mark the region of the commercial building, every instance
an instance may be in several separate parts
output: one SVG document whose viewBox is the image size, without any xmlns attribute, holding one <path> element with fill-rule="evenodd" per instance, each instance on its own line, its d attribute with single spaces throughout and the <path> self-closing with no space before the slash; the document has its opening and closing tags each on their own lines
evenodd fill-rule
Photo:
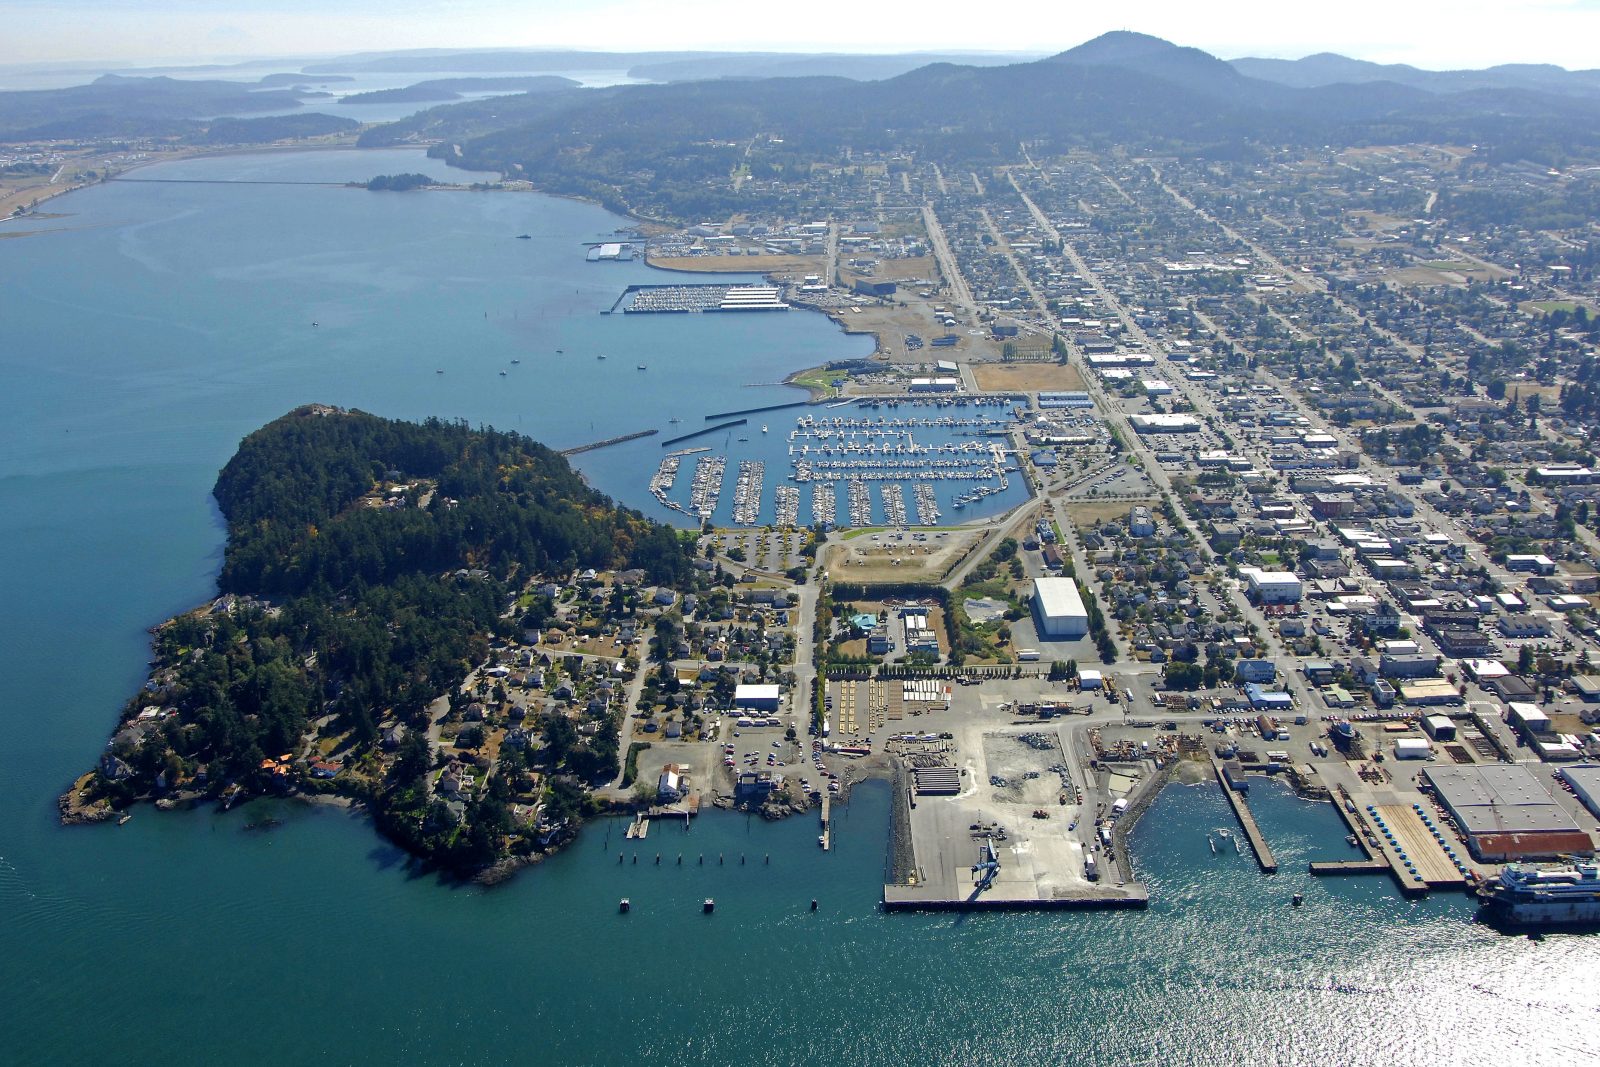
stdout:
<svg viewBox="0 0 1600 1067">
<path fill-rule="evenodd" d="M 1075 580 L 1067 578 L 1043 577 L 1034 580 L 1033 604 L 1040 634 L 1049 637 L 1072 638 L 1085 636 L 1088 632 L 1088 615 Z"/>
<path fill-rule="evenodd" d="M 1466 766 L 1438 765 L 1425 769 L 1424 776 L 1463 833 L 1474 856 L 1485 862 L 1505 862 L 1593 850 L 1593 842 L 1526 765 L 1483 764 Z"/>
<path fill-rule="evenodd" d="M 768 711 L 778 711 L 780 698 L 780 687 L 775 684 L 740 684 L 735 688 L 734 707 Z"/>
<path fill-rule="evenodd" d="M 1183 433 L 1199 432 L 1202 424 L 1195 417 L 1185 414 L 1133 414 L 1128 417 L 1129 422 L 1137 432 L 1144 434 Z"/>
<path fill-rule="evenodd" d="M 1437 706 L 1442 705 L 1457 706 L 1464 703 L 1464 699 L 1454 684 L 1445 679 L 1425 679 L 1402 683 L 1398 688 L 1401 701 L 1410 706 Z"/>
<path fill-rule="evenodd" d="M 1508 717 L 1513 725 L 1529 734 L 1548 734 L 1551 730 L 1551 721 L 1548 715 L 1536 704 L 1525 702 L 1510 702 L 1507 706 Z"/>
<path fill-rule="evenodd" d="M 1246 580 L 1249 594 L 1254 601 L 1263 604 L 1281 604 L 1298 603 L 1302 597 L 1302 582 L 1294 573 L 1286 571 L 1271 571 L 1253 567 L 1242 567 L 1239 572 Z"/>
</svg>

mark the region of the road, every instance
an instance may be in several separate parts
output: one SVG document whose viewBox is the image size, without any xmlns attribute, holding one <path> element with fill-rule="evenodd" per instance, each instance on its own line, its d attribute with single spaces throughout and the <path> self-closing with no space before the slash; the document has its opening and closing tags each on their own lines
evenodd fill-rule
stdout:
<svg viewBox="0 0 1600 1067">
<path fill-rule="evenodd" d="M 953 301 L 975 315 L 976 307 L 970 289 L 960 271 L 956 258 L 950 248 L 943 228 L 932 205 L 925 203 L 922 208 L 923 222 L 941 273 L 949 286 Z"/>
</svg>

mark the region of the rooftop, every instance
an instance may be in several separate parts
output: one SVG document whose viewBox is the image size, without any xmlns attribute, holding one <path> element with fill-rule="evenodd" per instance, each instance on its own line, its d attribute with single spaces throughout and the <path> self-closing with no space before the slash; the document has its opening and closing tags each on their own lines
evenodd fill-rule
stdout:
<svg viewBox="0 0 1600 1067">
<path fill-rule="evenodd" d="M 1485 764 L 1470 766 L 1435 766 L 1426 768 L 1425 775 L 1466 831 L 1470 834 L 1579 831 L 1579 827 L 1527 766 Z"/>
</svg>

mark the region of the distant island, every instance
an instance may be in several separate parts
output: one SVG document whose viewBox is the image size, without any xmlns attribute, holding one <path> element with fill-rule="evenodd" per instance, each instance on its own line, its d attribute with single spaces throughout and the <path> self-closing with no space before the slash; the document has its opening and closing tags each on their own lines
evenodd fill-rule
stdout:
<svg viewBox="0 0 1600 1067">
<path fill-rule="evenodd" d="M 519 435 L 435 420 L 413 424 L 320 405 L 300 408 L 249 435 L 218 477 L 214 493 L 229 530 L 216 600 L 156 627 L 152 672 L 129 702 L 98 765 L 60 799 L 64 822 L 111 818 L 141 799 L 171 807 L 213 798 L 227 805 L 261 795 L 322 795 L 363 803 L 382 832 L 424 862 L 463 875 L 518 863 L 564 844 L 594 806 L 589 789 L 617 776 L 624 689 L 640 670 L 637 655 L 618 638 L 583 656 L 538 651 L 541 628 L 555 639 L 596 612 L 615 634 L 698 580 L 690 545 L 675 531 L 616 505 L 589 487 L 558 453 Z M 558 598 L 585 606 L 583 614 L 554 607 Z"/>
<path fill-rule="evenodd" d="M 440 184 L 434 179 L 424 174 L 410 172 L 391 175 L 377 175 L 363 184 L 366 189 L 374 191 L 408 191 Z"/>
<path fill-rule="evenodd" d="M 464 93 L 513 91 L 518 92 L 546 92 L 577 88 L 581 84 L 571 79 L 557 76 L 512 76 L 493 78 L 467 78 L 430 80 L 404 87 L 369 91 L 345 96 L 340 103 L 355 105 L 424 102 L 442 102 L 462 99 Z"/>
</svg>

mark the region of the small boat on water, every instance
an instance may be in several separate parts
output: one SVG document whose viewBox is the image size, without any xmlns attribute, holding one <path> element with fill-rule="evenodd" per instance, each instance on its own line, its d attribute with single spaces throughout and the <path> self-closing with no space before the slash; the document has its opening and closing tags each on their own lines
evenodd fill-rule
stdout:
<svg viewBox="0 0 1600 1067">
<path fill-rule="evenodd" d="M 644 364 L 638 364 L 636 370 L 643 371 L 647 369 L 647 366 Z"/>
<path fill-rule="evenodd" d="M 669 419 L 669 423 L 674 424 L 679 424 L 682 420 L 678 417 L 674 416 Z"/>
<path fill-rule="evenodd" d="M 522 360 L 515 358 L 510 361 L 514 365 L 519 365 Z"/>
<path fill-rule="evenodd" d="M 598 360 L 604 360 L 608 358 L 606 354 L 600 354 L 596 356 Z"/>
<path fill-rule="evenodd" d="M 1216 854 L 1218 850 L 1215 841 L 1209 833 L 1207 837 L 1208 844 L 1212 853 Z"/>
<path fill-rule="evenodd" d="M 501 377 L 507 376 L 508 372 L 503 370 L 499 372 L 499 376 L 503 376 Z"/>
<path fill-rule="evenodd" d="M 524 233 L 517 235 L 516 239 L 523 240 L 531 240 L 531 235 Z"/>
<path fill-rule="evenodd" d="M 435 374 L 441 375 L 444 373 L 444 369 L 437 369 Z"/>
<path fill-rule="evenodd" d="M 761 428 L 761 433 L 765 434 L 769 432 L 768 426 L 764 424 Z"/>
</svg>

